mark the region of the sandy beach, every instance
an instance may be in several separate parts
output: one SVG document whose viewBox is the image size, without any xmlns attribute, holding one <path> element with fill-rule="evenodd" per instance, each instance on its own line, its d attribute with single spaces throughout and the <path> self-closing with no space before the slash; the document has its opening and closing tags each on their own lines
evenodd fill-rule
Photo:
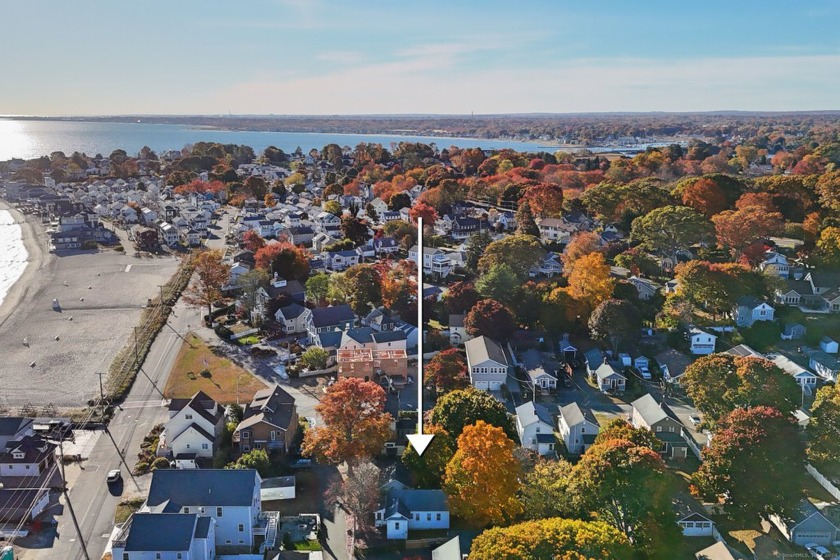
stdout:
<svg viewBox="0 0 840 560">
<path fill-rule="evenodd" d="M 29 254 L 28 264 L 22 275 L 9 291 L 0 307 L 0 407 L 13 408 L 28 404 L 41 408 L 49 403 L 61 407 L 79 406 L 99 392 L 96 372 L 107 372 L 114 357 L 130 337 L 145 303 L 158 292 L 158 285 L 165 283 L 177 269 L 177 260 L 170 258 L 139 259 L 132 256 L 133 250 L 127 247 L 129 255 L 109 249 L 97 251 L 71 251 L 52 254 L 47 251 L 47 234 L 38 217 L 25 215 L 1 201 L 0 208 L 10 211 L 21 225 L 23 242 Z M 59 299 L 61 311 L 53 310 L 53 298 Z"/>
</svg>

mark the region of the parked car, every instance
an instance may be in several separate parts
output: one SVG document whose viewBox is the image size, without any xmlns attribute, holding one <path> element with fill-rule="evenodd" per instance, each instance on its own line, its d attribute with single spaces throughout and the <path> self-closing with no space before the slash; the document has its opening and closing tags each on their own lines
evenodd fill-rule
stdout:
<svg viewBox="0 0 840 560">
<path fill-rule="evenodd" d="M 823 546 L 814 543 L 810 543 L 805 545 L 806 549 L 811 556 L 820 560 L 826 560 L 835 558 L 835 555 Z"/>
<path fill-rule="evenodd" d="M 647 366 L 643 366 L 639 368 L 639 372 L 642 378 L 646 380 L 648 380 L 652 379 L 652 376 Z"/>
<path fill-rule="evenodd" d="M 692 424 L 692 425 L 697 426 L 701 423 L 701 419 L 699 415 L 691 415 L 690 414 L 689 419 Z"/>
<path fill-rule="evenodd" d="M 121 478 L 121 472 L 119 469 L 115 469 L 108 472 L 106 480 L 108 484 L 112 484 L 118 482 Z"/>
<path fill-rule="evenodd" d="M 571 378 L 567 375 L 562 375 L 562 380 L 564 387 L 568 388 L 572 388 L 573 387 L 573 383 Z"/>
</svg>

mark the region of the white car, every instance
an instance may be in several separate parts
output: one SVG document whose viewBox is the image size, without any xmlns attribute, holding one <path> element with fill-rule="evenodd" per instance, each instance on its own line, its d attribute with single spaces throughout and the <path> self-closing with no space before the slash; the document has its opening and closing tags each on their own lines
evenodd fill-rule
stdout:
<svg viewBox="0 0 840 560">
<path fill-rule="evenodd" d="M 699 415 L 690 415 L 689 418 L 690 422 L 695 426 L 699 425 L 701 423 L 701 419 Z"/>
<path fill-rule="evenodd" d="M 835 555 L 823 546 L 814 543 L 810 543 L 805 545 L 806 549 L 811 556 L 820 560 L 826 560 L 835 558 Z"/>
<path fill-rule="evenodd" d="M 651 373 L 649 371 L 647 367 L 641 367 L 640 369 L 639 367 L 639 372 L 643 379 L 648 380 L 652 379 Z"/>
</svg>

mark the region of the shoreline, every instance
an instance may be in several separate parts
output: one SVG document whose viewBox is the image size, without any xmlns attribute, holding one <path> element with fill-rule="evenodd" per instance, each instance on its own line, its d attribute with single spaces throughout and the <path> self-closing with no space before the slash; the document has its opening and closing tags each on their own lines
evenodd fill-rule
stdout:
<svg viewBox="0 0 840 560">
<path fill-rule="evenodd" d="M 37 273 L 44 269 L 51 255 L 46 251 L 46 231 L 42 224 L 38 223 L 34 216 L 24 214 L 5 200 L 0 200 L 0 209 L 8 211 L 21 227 L 21 237 L 27 253 L 27 262 L 25 270 L 9 289 L 0 306 L 0 330 L 18 307 L 23 307 L 31 299 Z"/>
</svg>

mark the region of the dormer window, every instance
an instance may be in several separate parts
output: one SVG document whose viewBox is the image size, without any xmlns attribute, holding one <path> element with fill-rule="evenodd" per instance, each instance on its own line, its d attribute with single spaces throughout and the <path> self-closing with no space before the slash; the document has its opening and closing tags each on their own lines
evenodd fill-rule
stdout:
<svg viewBox="0 0 840 560">
<path fill-rule="evenodd" d="M 185 414 L 185 419 L 187 420 L 191 420 L 193 419 L 193 415 L 188 413 L 189 414 Z"/>
</svg>

